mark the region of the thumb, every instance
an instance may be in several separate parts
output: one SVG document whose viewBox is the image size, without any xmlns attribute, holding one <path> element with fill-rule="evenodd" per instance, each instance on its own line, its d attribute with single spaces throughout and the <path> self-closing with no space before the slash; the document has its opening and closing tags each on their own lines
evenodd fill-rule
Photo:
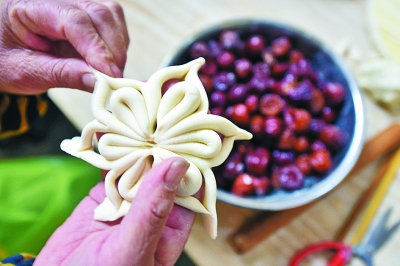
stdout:
<svg viewBox="0 0 400 266">
<path fill-rule="evenodd" d="M 120 230 L 121 241 L 116 242 L 132 247 L 128 252 L 135 254 L 138 261 L 143 262 L 155 257 L 148 254 L 154 254 L 165 225 L 173 206 L 177 188 L 181 179 L 183 178 L 189 166 L 188 162 L 182 158 L 176 157 L 164 161 L 152 169 L 145 177 L 132 204 L 129 212 L 124 218 L 121 223 Z M 143 254 L 143 258 L 138 258 L 137 254 Z"/>
<path fill-rule="evenodd" d="M 21 69 L 20 75 L 10 75 L 7 86 L 3 87 L 8 88 L 14 93 L 31 94 L 41 93 L 51 88 L 57 87 L 74 88 L 92 92 L 96 80 L 91 70 L 86 62 L 81 59 L 75 58 L 60 58 L 41 52 L 28 52 L 21 50 L 17 52 L 13 53 L 8 56 L 7 61 L 9 66 L 14 66 L 9 69 Z M 15 80 L 11 78 L 15 76 Z"/>
</svg>

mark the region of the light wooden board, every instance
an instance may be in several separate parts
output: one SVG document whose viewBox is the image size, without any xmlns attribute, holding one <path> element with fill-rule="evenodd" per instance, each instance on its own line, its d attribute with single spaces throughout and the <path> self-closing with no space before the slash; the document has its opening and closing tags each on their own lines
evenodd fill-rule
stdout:
<svg viewBox="0 0 400 266">
<path fill-rule="evenodd" d="M 131 40 L 125 77 L 145 80 L 157 69 L 166 55 L 170 53 L 189 35 L 208 26 L 222 21 L 240 18 L 261 18 L 283 22 L 304 30 L 334 48 L 346 39 L 352 41 L 358 48 L 362 54 L 368 55 L 372 50 L 366 15 L 366 2 L 361 0 L 243 0 L 119 0 L 124 8 Z M 281 229 L 250 251 L 242 255 L 236 254 L 226 241 L 226 237 L 241 224 L 243 220 L 253 214 L 253 211 L 242 209 L 218 202 L 217 207 L 219 218 L 219 237 L 215 240 L 210 240 L 203 230 L 200 219 L 196 220 L 192 233 L 185 249 L 189 256 L 199 265 L 286 265 L 289 258 L 297 250 L 308 244 L 325 239 L 331 239 L 348 213 L 352 205 L 373 176 L 376 164 L 365 169 L 348 185 L 336 189 L 312 208 L 286 227 Z M 366 97 L 365 104 L 367 113 L 366 124 L 366 138 L 369 138 L 390 124 L 397 117 L 386 113 Z M 388 244 L 378 252 L 375 258 L 376 265 L 399 265 L 400 257 L 400 232 L 397 232 Z M 400 178 L 398 175 L 381 206 L 380 212 L 388 206 L 393 205 L 395 209 L 392 220 L 400 219 Z M 82 104 L 75 112 L 89 112 L 89 102 L 88 105 Z M 309 265 L 321 265 L 319 258 L 314 258 Z M 359 261 L 353 260 L 350 265 L 362 265 Z M 57 101 L 62 107 L 62 101 Z"/>
</svg>

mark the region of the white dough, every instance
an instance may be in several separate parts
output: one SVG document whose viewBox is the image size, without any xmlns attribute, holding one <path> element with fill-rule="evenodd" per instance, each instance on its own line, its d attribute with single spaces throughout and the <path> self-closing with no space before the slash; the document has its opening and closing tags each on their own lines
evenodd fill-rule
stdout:
<svg viewBox="0 0 400 266">
<path fill-rule="evenodd" d="M 183 157 L 190 163 L 190 167 L 179 186 L 175 203 L 202 214 L 206 231 L 214 239 L 217 235 L 216 194 L 215 178 L 211 168 L 224 162 L 232 149 L 234 139 L 249 139 L 253 136 L 248 132 L 239 128 L 225 118 L 208 114 L 208 101 L 206 92 L 197 74 L 205 61 L 202 57 L 183 65 L 167 67 L 156 72 L 145 82 L 122 78 L 113 78 L 93 70 L 97 80 L 93 94 L 92 109 L 95 120 L 85 126 L 80 137 L 76 137 L 71 140 L 64 140 L 61 144 L 61 149 L 68 153 L 102 169 L 110 170 L 105 181 L 106 198 L 95 210 L 95 219 L 105 221 L 116 220 L 126 214 L 139 186 L 148 171 L 163 160 L 177 156 Z M 174 78 L 183 80 L 172 86 L 161 98 L 161 88 L 164 82 Z M 205 185 L 204 198 L 201 202 L 192 196 L 200 189 L 204 179 Z M 104 133 L 98 144 L 99 152 L 94 151 L 92 141 L 96 133 Z M 223 141 L 216 132 L 224 136 Z"/>
</svg>

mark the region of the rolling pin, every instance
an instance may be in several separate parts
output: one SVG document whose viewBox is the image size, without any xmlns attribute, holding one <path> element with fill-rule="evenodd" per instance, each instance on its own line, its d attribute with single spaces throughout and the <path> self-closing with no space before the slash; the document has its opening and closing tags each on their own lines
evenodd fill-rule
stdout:
<svg viewBox="0 0 400 266">
<path fill-rule="evenodd" d="M 245 221 L 239 228 L 228 237 L 228 241 L 237 253 L 244 253 L 258 244 L 273 233 L 277 231 L 288 224 L 294 219 L 316 204 L 319 201 L 314 201 L 305 205 L 288 210 L 278 211 L 261 212 Z M 345 181 L 350 179 L 349 177 L 354 176 L 358 171 L 386 154 L 395 150 L 400 144 L 400 123 L 393 123 L 387 128 L 366 142 L 362 150 L 358 160 L 353 168 L 345 179 Z"/>
</svg>

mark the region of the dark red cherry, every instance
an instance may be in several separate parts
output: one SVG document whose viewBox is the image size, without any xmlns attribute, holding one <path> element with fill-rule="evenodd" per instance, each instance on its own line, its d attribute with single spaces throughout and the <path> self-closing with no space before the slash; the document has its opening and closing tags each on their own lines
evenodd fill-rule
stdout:
<svg viewBox="0 0 400 266">
<path fill-rule="evenodd" d="M 325 173 L 331 169 L 333 162 L 329 151 L 325 149 L 314 150 L 310 155 L 310 163 L 312 167 L 312 169 L 318 173 Z"/>
<path fill-rule="evenodd" d="M 275 56 L 280 57 L 285 55 L 288 54 L 291 48 L 291 44 L 289 39 L 287 37 L 283 36 L 281 37 L 279 37 L 272 42 L 271 47 L 272 52 Z"/>
<path fill-rule="evenodd" d="M 295 158 L 295 164 L 298 168 L 304 175 L 308 175 L 311 173 L 312 169 L 310 161 L 309 156 L 308 154 L 301 154 Z"/>
<path fill-rule="evenodd" d="M 262 138 L 265 134 L 265 129 L 264 131 L 265 124 L 265 120 L 263 116 L 259 115 L 254 115 L 250 120 L 250 124 L 249 126 L 250 130 L 256 139 L 257 138 Z"/>
<path fill-rule="evenodd" d="M 233 106 L 230 107 L 232 107 L 232 111 L 230 117 L 232 121 L 232 122 L 241 127 L 244 127 L 248 125 L 250 120 L 250 117 L 249 112 L 246 105 L 240 103 Z"/>
<path fill-rule="evenodd" d="M 270 66 L 265 63 L 261 62 L 260 62 L 253 65 L 253 74 L 254 76 L 265 77 L 269 77 L 271 72 L 270 67 Z"/>
<path fill-rule="evenodd" d="M 285 106 L 285 101 L 278 94 L 274 94 L 270 93 L 271 94 L 266 94 L 262 96 L 259 102 L 259 106 L 260 112 L 266 116 L 278 116 L 282 111 Z"/>
<path fill-rule="evenodd" d="M 210 40 L 208 43 L 208 45 L 209 51 L 212 57 L 215 58 L 223 51 L 222 47 L 220 43 L 214 40 Z"/>
<path fill-rule="evenodd" d="M 266 148 L 262 147 L 258 147 L 251 151 L 246 155 L 245 156 L 245 163 L 247 171 L 251 174 L 257 176 L 265 175 L 266 170 L 268 166 L 270 159 L 270 154 L 268 150 Z"/>
<path fill-rule="evenodd" d="M 275 62 L 271 67 L 271 72 L 274 76 L 279 77 L 283 76 L 286 72 L 288 70 L 289 66 L 287 63 L 283 62 Z"/>
<path fill-rule="evenodd" d="M 237 176 L 239 174 L 243 172 L 245 168 L 245 167 L 244 163 L 239 158 L 232 157 L 227 159 L 224 165 L 223 172 L 224 177 L 229 179 L 234 180 Z"/>
<path fill-rule="evenodd" d="M 261 52 L 264 48 L 265 44 L 263 37 L 260 35 L 254 35 L 250 37 L 247 42 L 247 48 L 249 51 L 249 52 L 253 54 Z"/>
<path fill-rule="evenodd" d="M 316 140 L 315 141 L 311 143 L 310 147 L 312 151 L 314 151 L 324 149 L 324 150 L 328 148 L 327 147 L 321 140 L 318 139 Z"/>
<path fill-rule="evenodd" d="M 281 166 L 293 163 L 295 157 L 293 153 L 294 152 L 289 151 L 279 150 L 274 150 L 272 153 L 272 157 L 275 164 L 279 166 Z"/>
<path fill-rule="evenodd" d="M 325 100 L 323 94 L 320 90 L 316 89 L 312 89 L 311 99 L 308 104 L 309 105 L 309 109 L 312 114 L 319 114 L 325 105 Z"/>
<path fill-rule="evenodd" d="M 227 72 L 223 71 L 225 72 L 221 72 L 213 76 L 213 81 L 215 90 L 222 91 L 227 91 L 229 87 L 236 83 L 236 77 L 234 73 L 232 72 Z"/>
<path fill-rule="evenodd" d="M 283 92 L 292 102 L 297 103 L 302 103 L 302 104 L 310 102 L 312 100 L 313 92 L 312 84 L 308 81 L 302 81 L 304 82 L 300 82 L 297 86 L 294 86 L 290 88 L 283 89 Z"/>
<path fill-rule="evenodd" d="M 239 58 L 241 59 L 237 59 L 234 63 L 234 67 L 237 77 L 242 79 L 246 78 L 251 75 L 253 67 L 252 63 L 247 59 L 245 58 Z"/>
<path fill-rule="evenodd" d="M 343 147 L 343 146 L 345 142 L 345 135 L 338 126 L 328 124 L 323 127 L 320 133 L 320 140 L 333 150 L 338 150 Z"/>
<path fill-rule="evenodd" d="M 280 168 L 275 169 L 272 174 L 272 182 L 273 186 L 277 188 L 281 188 L 287 190 L 292 190 L 301 188 L 304 182 L 304 176 L 302 172 L 298 169 L 296 165 L 291 164 L 291 165 L 284 166 Z"/>
<path fill-rule="evenodd" d="M 254 75 L 250 80 L 248 83 L 249 88 L 256 93 L 261 95 L 267 92 L 269 88 L 273 85 L 273 82 L 270 81 L 273 79 L 267 78 L 269 77 L 259 75 L 259 76 Z"/>
<path fill-rule="evenodd" d="M 181 79 L 174 78 L 169 80 L 168 80 L 165 82 L 163 84 L 161 89 L 162 95 L 171 87 L 177 83 L 181 81 Z"/>
<path fill-rule="evenodd" d="M 216 61 L 219 67 L 226 69 L 228 69 L 233 68 L 234 64 L 234 63 L 236 59 L 234 54 L 228 51 L 224 51 L 218 55 L 216 59 Z"/>
<path fill-rule="evenodd" d="M 207 93 L 211 93 L 213 89 L 213 82 L 210 76 L 208 75 L 203 74 L 199 74 L 199 78 L 203 85 Z"/>
<path fill-rule="evenodd" d="M 217 73 L 217 65 L 215 61 L 211 60 L 206 60 L 206 61 L 202 67 L 200 68 L 199 73 L 204 74 L 211 76 Z"/>
<path fill-rule="evenodd" d="M 344 99 L 345 95 L 345 90 L 342 85 L 336 82 L 327 82 L 323 88 L 323 92 L 325 97 L 326 103 L 331 106 L 334 106 L 342 103 Z"/>
<path fill-rule="evenodd" d="M 291 50 L 289 53 L 289 62 L 292 64 L 298 64 L 300 60 L 304 60 L 304 56 L 303 53 L 298 50 Z"/>
<path fill-rule="evenodd" d="M 228 97 L 228 99 L 231 103 L 244 102 L 248 93 L 248 89 L 247 85 L 243 84 L 234 84 L 228 91 L 227 99 Z"/>
<path fill-rule="evenodd" d="M 293 148 L 293 146 L 295 139 L 295 135 L 293 130 L 289 128 L 285 128 L 281 134 L 277 145 L 278 148 L 284 150 L 289 150 Z"/>
<path fill-rule="evenodd" d="M 295 108 L 293 112 L 293 114 L 294 130 L 297 132 L 304 132 L 309 129 L 309 127 L 312 118 L 310 114 L 307 110 L 299 108 Z"/>
<path fill-rule="evenodd" d="M 225 30 L 221 32 L 219 38 L 220 43 L 224 49 L 231 50 L 235 48 L 240 41 L 240 37 L 238 32 L 234 30 Z"/>
<path fill-rule="evenodd" d="M 298 75 L 304 77 L 309 77 L 310 73 L 312 73 L 312 68 L 310 62 L 306 59 L 300 59 L 298 62 L 297 66 L 298 68 Z"/>
<path fill-rule="evenodd" d="M 237 150 L 240 155 L 243 156 L 250 152 L 254 149 L 254 145 L 253 145 L 252 141 L 246 140 L 244 141 L 242 141 L 238 142 L 237 146 Z"/>
<path fill-rule="evenodd" d="M 312 135 L 316 136 L 320 136 L 319 135 L 322 129 L 327 123 L 321 119 L 316 118 L 312 118 L 309 127 L 309 131 Z"/>
<path fill-rule="evenodd" d="M 307 138 L 308 137 L 303 136 L 299 136 L 298 138 L 294 140 L 293 144 L 293 148 L 296 152 L 301 153 L 308 151 L 310 147 L 310 144 Z"/>
<path fill-rule="evenodd" d="M 232 189 L 232 193 L 239 196 L 248 196 L 253 194 L 254 192 L 254 185 L 253 185 L 255 177 L 249 174 L 245 173 L 242 173 L 238 174 L 233 184 Z"/>
<path fill-rule="evenodd" d="M 253 180 L 254 193 L 258 196 L 262 196 L 267 194 L 270 188 L 270 179 L 264 176 L 262 177 L 255 177 Z"/>
<path fill-rule="evenodd" d="M 264 130 L 266 135 L 271 137 L 275 137 L 279 136 L 283 129 L 283 123 L 281 119 L 277 117 L 268 117 L 265 119 L 264 126 Z"/>
<path fill-rule="evenodd" d="M 328 123 L 333 123 L 336 119 L 337 114 L 336 113 L 331 107 L 327 106 L 326 106 L 322 108 L 321 115 L 323 120 Z"/>
<path fill-rule="evenodd" d="M 208 46 L 205 42 L 201 41 L 196 41 L 198 42 L 194 42 L 191 47 L 189 52 L 192 59 L 194 59 L 200 57 L 207 57 L 211 54 L 210 53 Z"/>
<path fill-rule="evenodd" d="M 215 115 L 224 116 L 225 116 L 225 108 L 221 106 L 217 106 L 210 108 L 210 113 Z"/>
<path fill-rule="evenodd" d="M 251 94 L 252 95 L 248 95 L 245 100 L 245 104 L 248 108 L 249 112 L 253 113 L 254 112 L 258 110 L 258 106 L 259 100 L 257 95 Z"/>
<path fill-rule="evenodd" d="M 227 102 L 227 98 L 225 93 L 221 91 L 214 91 L 210 96 L 210 105 L 214 106 L 218 106 L 223 107 L 225 106 Z"/>
</svg>

